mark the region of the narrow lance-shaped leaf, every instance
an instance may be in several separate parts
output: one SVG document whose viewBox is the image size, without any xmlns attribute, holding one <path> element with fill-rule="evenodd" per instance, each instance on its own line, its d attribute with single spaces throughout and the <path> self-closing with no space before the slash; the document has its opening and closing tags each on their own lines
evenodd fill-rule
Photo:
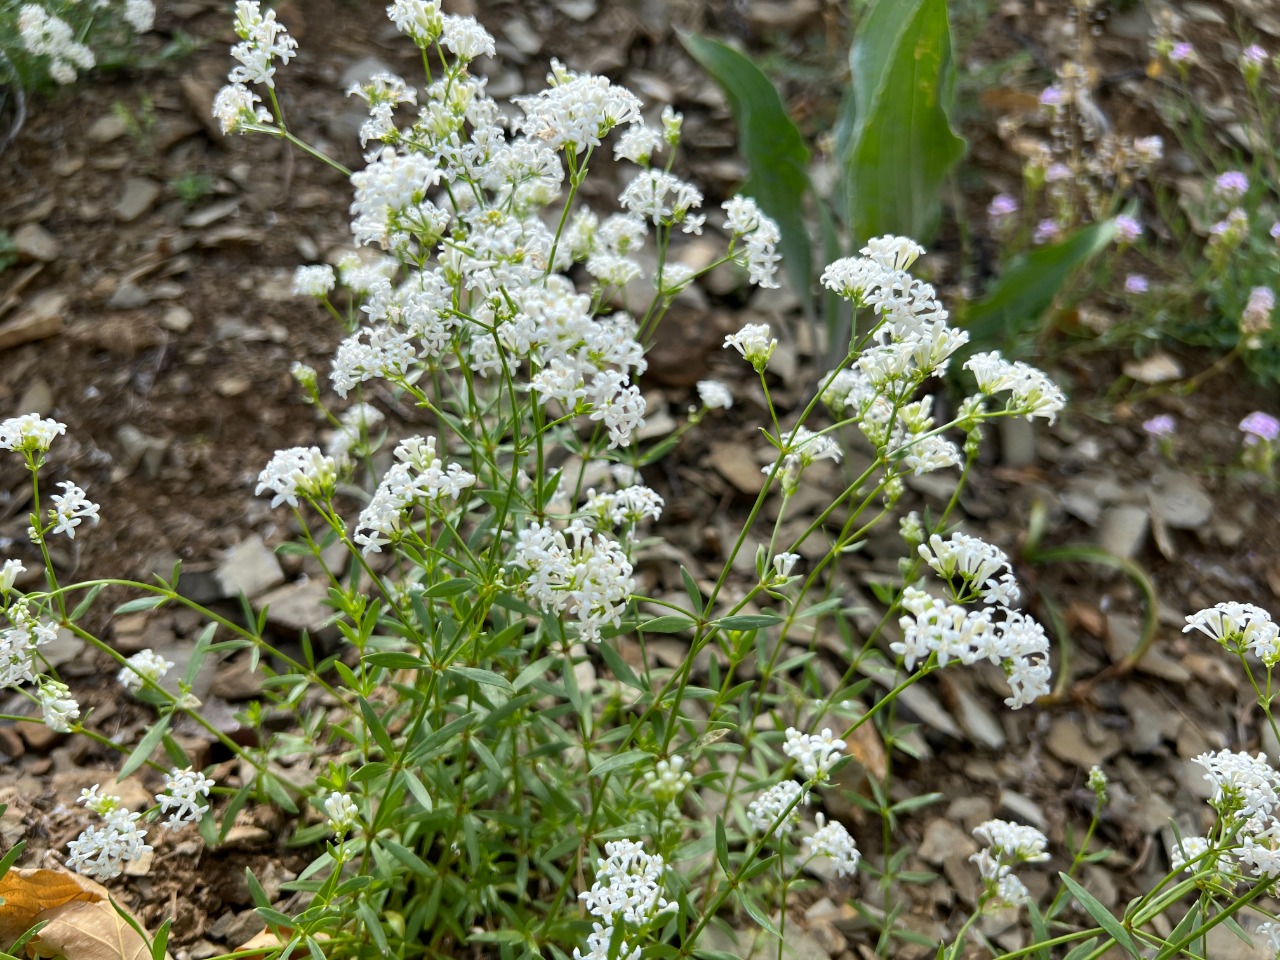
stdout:
<svg viewBox="0 0 1280 960">
<path fill-rule="evenodd" d="M 936 229 L 940 214 L 940 189 L 946 177 L 965 152 L 968 144 L 953 130 L 949 116 L 954 89 L 955 73 L 945 0 L 879 0 L 861 27 L 850 54 L 854 102 L 842 111 L 837 146 L 844 145 L 839 158 L 842 171 L 842 197 L 847 223 L 857 242 L 888 233 L 905 235 L 926 243 Z"/>
<path fill-rule="evenodd" d="M 803 197 L 809 185 L 807 173 L 809 151 L 771 82 L 746 56 L 721 43 L 694 35 L 680 34 L 686 50 L 709 73 L 725 93 L 739 128 L 739 148 L 748 165 L 749 177 L 739 192 L 755 199 L 763 211 L 779 224 L 782 264 L 807 310 L 812 310 L 812 254 L 808 232 L 802 214 Z"/>
<path fill-rule="evenodd" d="M 970 349 L 981 349 L 1002 340 L 1008 341 L 1039 325 L 1039 321 L 1073 273 L 1110 243 L 1114 235 L 1114 222 L 1109 220 L 1082 229 L 1064 241 L 1036 249 L 1013 262 L 986 297 L 964 309 L 963 325 L 970 333 Z"/>
</svg>

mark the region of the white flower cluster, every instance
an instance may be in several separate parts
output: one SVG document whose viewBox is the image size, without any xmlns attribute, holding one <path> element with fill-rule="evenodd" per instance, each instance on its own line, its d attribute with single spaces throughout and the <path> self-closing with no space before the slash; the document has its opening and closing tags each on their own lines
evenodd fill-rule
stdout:
<svg viewBox="0 0 1280 960">
<path fill-rule="evenodd" d="M 18 559 L 7 559 L 0 568 L 0 597 L 12 590 L 21 574 L 26 572 L 26 567 Z"/>
<path fill-rule="evenodd" d="M 1235 602 L 1223 602 L 1186 617 L 1186 625 L 1182 632 L 1197 630 L 1209 636 L 1231 652 L 1241 655 L 1247 650 L 1270 668 L 1280 661 L 1280 630 L 1267 611 L 1251 604 Z"/>
<path fill-rule="evenodd" d="M 84 490 L 73 483 L 64 481 L 58 484 L 64 491 L 61 495 L 55 494 L 50 497 L 55 506 L 50 512 L 50 519 L 56 523 L 51 532 L 55 534 L 66 533 L 69 539 L 74 539 L 76 527 L 85 519 L 90 519 L 96 524 L 99 520 L 99 505 L 88 500 Z"/>
<path fill-rule="evenodd" d="M 837 821 L 825 822 L 825 816 L 821 813 L 816 814 L 817 828 L 813 834 L 804 838 L 803 843 L 810 858 L 823 857 L 831 861 L 837 875 L 841 877 L 850 877 L 855 873 L 861 856 L 854 840 L 845 827 Z"/>
<path fill-rule="evenodd" d="M 372 451 L 372 431 L 386 419 L 381 411 L 367 403 L 355 403 L 339 417 L 340 426 L 328 443 L 327 455 L 343 468 L 350 467 L 353 449 L 358 456 Z"/>
<path fill-rule="evenodd" d="M 625 525 L 633 526 L 648 518 L 656 522 L 660 518 L 664 504 L 663 498 L 655 491 L 646 486 L 637 484 L 612 492 L 589 489 L 584 509 L 586 513 L 597 520 L 597 529 L 615 529 Z"/>
<path fill-rule="evenodd" d="M 1200 867 L 1199 859 L 1210 850 L 1211 845 L 1208 839 L 1202 836 L 1184 836 L 1172 845 L 1169 851 L 1171 866 L 1174 871 L 1184 871 L 1193 872 Z"/>
<path fill-rule="evenodd" d="M 67 865 L 77 872 L 102 880 L 112 879 L 120 875 L 125 862 L 138 860 L 153 849 L 145 843 L 146 831 L 137 825 L 141 813 L 132 813 L 122 806 L 118 796 L 100 795 L 98 784 L 89 789 L 83 790 L 78 801 L 102 818 L 102 826 L 89 826 L 74 840 L 69 843 Z"/>
<path fill-rule="evenodd" d="M 207 806 L 204 802 L 215 782 L 189 767 L 181 770 L 175 769 L 164 774 L 165 792 L 155 795 L 162 814 L 170 814 L 162 826 L 172 831 L 180 830 L 186 823 L 199 823 Z"/>
<path fill-rule="evenodd" d="M 974 373 L 980 392 L 986 396 L 1007 392 L 1011 395 L 1006 402 L 1005 413 L 1024 416 L 1029 420 L 1037 416 L 1044 417 L 1052 424 L 1057 413 L 1065 407 L 1066 395 L 1041 371 L 1024 363 L 1004 360 L 996 351 L 974 354 L 965 363 L 964 367 Z"/>
<path fill-rule="evenodd" d="M 847 747 L 844 741 L 834 736 L 830 728 L 824 728 L 819 734 L 806 734 L 793 727 L 788 727 L 785 733 L 784 753 L 799 764 L 806 780 L 825 779 L 831 768 Z"/>
<path fill-rule="evenodd" d="M 750 281 L 764 288 L 775 288 L 779 286 L 775 278 L 777 262 L 781 259 L 774 250 L 781 239 L 781 232 L 776 222 L 764 214 L 753 199 L 739 195 L 723 203 L 722 207 L 726 214 L 726 228 L 731 234 L 735 245 L 740 238 L 744 244 L 742 254 L 734 258 L 748 267 Z"/>
<path fill-rule="evenodd" d="M 0 421 L 0 449 L 32 454 L 39 454 L 47 451 L 56 437 L 66 433 L 66 425 L 55 420 L 42 418 L 38 414 L 32 413 Z"/>
<path fill-rule="evenodd" d="M 71 723 L 80 716 L 78 704 L 65 683 L 46 677 L 41 677 L 36 693 L 38 703 L 42 711 L 43 722 L 51 731 L 62 733 L 71 733 Z"/>
<path fill-rule="evenodd" d="M 724 383 L 714 380 L 702 380 L 697 382 L 696 387 L 700 402 L 708 409 L 730 409 L 733 405 L 733 396 L 730 390 Z"/>
<path fill-rule="evenodd" d="M 475 483 L 476 477 L 456 463 L 444 464 L 437 454 L 435 438 L 416 436 L 404 439 L 395 449 L 396 462 L 386 473 L 369 503 L 360 514 L 352 540 L 361 546 L 364 555 L 380 552 L 382 546 L 398 538 L 405 516 L 416 505 L 430 506 L 446 498 L 458 501 L 464 490 Z"/>
<path fill-rule="evenodd" d="M 957 532 L 945 540 L 938 534 L 932 535 L 927 543 L 918 547 L 919 556 L 941 577 L 951 583 L 956 599 L 962 601 L 974 597 L 981 597 L 984 603 L 1014 606 L 1020 601 L 1020 593 L 1007 556 L 1001 549 L 976 537 Z"/>
<path fill-rule="evenodd" d="M 731 347 L 736 350 L 760 372 L 764 369 L 777 346 L 778 341 L 771 337 L 771 330 L 768 324 L 745 324 L 738 332 L 726 336 L 723 345 L 724 349 Z"/>
<path fill-rule="evenodd" d="M 692 773 L 685 769 L 686 761 L 682 755 L 674 755 L 669 758 L 657 761 L 654 770 L 645 771 L 644 780 L 647 788 L 654 798 L 661 804 L 672 802 L 679 798 L 692 782 Z"/>
<path fill-rule="evenodd" d="M 326 264 L 320 265 L 305 265 L 297 267 L 295 271 L 293 291 L 296 295 L 323 298 L 334 289 L 336 281 L 334 268 Z"/>
<path fill-rule="evenodd" d="M 905 237 L 886 236 L 870 240 L 858 256 L 832 262 L 821 277 L 824 285 L 860 308 L 870 308 L 877 318 L 868 343 L 850 369 L 838 371 L 823 388 L 822 401 L 839 413 L 847 408 L 852 419 L 886 460 L 909 472 L 919 474 L 962 464 L 961 451 L 935 427 L 931 414 L 932 397 L 911 400 L 926 378 L 944 375 L 955 352 L 969 340 L 967 332 L 952 327 L 933 287 L 911 276 L 908 269 L 924 250 L 920 245 Z M 977 354 L 965 364 L 978 378 L 979 393 L 962 402 L 956 424 L 968 432 L 990 416 L 1042 416 L 1051 420 L 1066 402 L 1061 392 L 1043 373 L 1025 364 L 1006 362 L 995 353 Z M 1003 391 L 1011 394 L 1002 411 L 987 412 L 987 398 Z"/>
<path fill-rule="evenodd" d="M 324 801 L 324 809 L 330 830 L 339 838 L 343 837 L 352 830 L 358 821 L 359 815 L 358 808 L 349 794 L 338 791 L 332 791 Z"/>
<path fill-rule="evenodd" d="M 599 643 L 605 624 L 619 625 L 627 602 L 635 588 L 632 565 L 620 545 L 602 533 L 594 533 L 580 517 L 562 531 L 536 522 L 519 533 L 513 564 L 530 571 L 521 588 L 544 611 L 576 617 L 580 640 Z"/>
<path fill-rule="evenodd" d="M 33 683 L 40 672 L 37 662 L 37 648 L 55 640 L 58 630 L 53 624 L 39 621 L 29 611 L 24 602 L 10 604 L 5 613 L 13 626 L 0 631 L 0 687 L 15 687 L 25 683 Z"/>
<path fill-rule="evenodd" d="M 92 69 L 96 62 L 93 52 L 86 46 L 76 40 L 73 28 L 65 21 L 51 13 L 39 4 L 24 4 L 19 11 L 18 22 L 19 35 L 27 51 L 36 56 L 49 57 L 49 74 L 57 83 L 65 85 L 74 82 L 77 76 L 77 70 L 86 71 Z"/>
<path fill-rule="evenodd" d="M 1208 862 L 1202 864 L 1242 880 L 1242 868 L 1248 867 L 1254 877 L 1270 880 L 1280 877 L 1280 776 L 1262 752 L 1253 757 L 1247 753 L 1222 750 L 1216 753 L 1205 753 L 1192 760 L 1206 770 L 1205 778 L 1214 788 L 1208 803 L 1218 814 L 1220 836 L 1229 838 L 1230 846 L 1216 847 L 1203 837 L 1183 837 L 1180 850 L 1176 846 L 1169 851 L 1174 869 L 1190 869 L 1189 862 L 1209 852 Z"/>
<path fill-rule="evenodd" d="M 746 813 L 749 825 L 757 832 L 763 833 L 778 825 L 774 834 L 785 837 L 799 822 L 799 805 L 809 803 L 809 797 L 800 784 L 792 780 L 784 780 L 770 788 L 749 804 Z"/>
<path fill-rule="evenodd" d="M 1051 673 L 1048 657 L 1049 643 L 1042 626 L 1030 617 L 1003 607 L 971 609 L 933 597 L 918 588 L 912 587 L 903 592 L 902 606 L 907 615 L 899 619 L 902 638 L 891 644 L 891 651 L 902 657 L 906 669 L 914 670 L 917 663 L 933 661 L 940 668 L 954 660 L 970 666 L 984 659 L 1002 666 L 1012 693 L 1004 702 L 1013 709 L 1018 709 L 1049 693 Z M 1004 620 L 995 620 L 996 612 L 1003 614 Z"/>
<path fill-rule="evenodd" d="M 240 63 L 228 73 L 229 83 L 221 89 L 215 98 L 212 113 L 219 121 L 224 134 L 240 132 L 249 124 L 271 122 L 272 116 L 261 104 L 261 98 L 247 87 L 247 83 L 259 84 L 274 89 L 275 61 L 286 63 L 295 56 L 297 43 L 276 19 L 274 9 L 262 14 L 258 0 L 237 0 L 235 30 L 241 42 L 232 47 L 231 54 Z"/>
<path fill-rule="evenodd" d="M 259 496 L 268 491 L 274 494 L 271 505 L 274 509 L 284 502 L 296 508 L 299 496 L 310 499 L 323 499 L 332 493 L 337 474 L 337 465 L 333 458 L 326 456 L 316 447 L 295 447 L 277 451 L 259 476 L 254 495 Z"/>
<path fill-rule="evenodd" d="M 117 680 L 126 690 L 133 691 L 142 690 L 148 680 L 157 684 L 175 666 L 174 662 L 168 660 L 148 648 L 130 656 L 117 675 Z"/>
<path fill-rule="evenodd" d="M 599 146 L 602 138 L 618 125 L 642 123 L 641 102 L 634 94 L 602 77 L 575 73 L 568 70 L 556 60 L 552 60 L 547 88 L 534 95 L 514 98 L 513 102 L 522 109 L 524 116 L 512 122 L 513 130 L 543 143 L 553 150 L 565 149 L 578 155 L 589 147 Z"/>
<path fill-rule="evenodd" d="M 622 922 L 632 929 L 641 928 L 675 906 L 662 895 L 666 866 L 661 855 L 646 853 L 642 843 L 622 840 L 605 843 L 605 857 L 599 859 L 592 889 L 579 894 L 579 898 L 594 919 L 592 932 L 587 939 L 588 950 L 585 954 L 575 947 L 573 960 L 608 960 L 613 957 L 623 960 L 639 960 L 640 950 L 624 941 L 616 952 L 611 949 L 616 927 Z"/>
<path fill-rule="evenodd" d="M 1028 894 L 1026 887 L 1012 872 L 1012 868 L 1022 863 L 1044 862 L 1051 856 L 1046 850 L 1047 838 L 1039 831 L 1032 827 L 1001 820 L 989 820 L 974 828 L 973 835 L 986 846 L 969 858 L 977 866 L 991 904 L 1014 906 L 1026 901 Z"/>
</svg>

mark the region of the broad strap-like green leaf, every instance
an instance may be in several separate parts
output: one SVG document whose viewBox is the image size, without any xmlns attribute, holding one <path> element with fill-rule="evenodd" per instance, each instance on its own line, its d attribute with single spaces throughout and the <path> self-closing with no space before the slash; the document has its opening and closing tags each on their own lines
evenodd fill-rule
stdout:
<svg viewBox="0 0 1280 960">
<path fill-rule="evenodd" d="M 799 130 L 789 117 L 777 91 L 767 77 L 748 58 L 725 44 L 695 35 L 681 34 L 681 40 L 689 54 L 709 73 L 725 93 L 739 128 L 739 148 L 748 165 L 749 177 L 739 192 L 755 199 L 763 211 L 777 222 L 782 236 L 779 250 L 784 268 L 807 309 L 812 308 L 812 255 L 810 239 L 802 214 L 804 195 L 809 186 L 807 170 L 810 155 Z"/>
<path fill-rule="evenodd" d="M 1107 220 L 1084 228 L 1062 242 L 1038 248 L 1017 259 L 1009 266 L 988 295 L 964 310 L 963 325 L 970 333 L 970 349 L 980 349 L 1013 339 L 1021 333 L 1037 328 L 1041 318 L 1073 273 L 1110 243 L 1114 236 L 1114 222 Z"/>
<path fill-rule="evenodd" d="M 878 0 L 860 29 L 850 53 L 853 93 L 852 109 L 843 111 L 837 145 L 841 145 L 842 197 L 846 220 L 857 244 L 883 234 L 899 234 L 927 243 L 936 229 L 940 213 L 940 189 L 946 177 L 968 148 L 965 140 L 954 131 L 949 118 L 956 76 L 945 0 Z"/>
</svg>

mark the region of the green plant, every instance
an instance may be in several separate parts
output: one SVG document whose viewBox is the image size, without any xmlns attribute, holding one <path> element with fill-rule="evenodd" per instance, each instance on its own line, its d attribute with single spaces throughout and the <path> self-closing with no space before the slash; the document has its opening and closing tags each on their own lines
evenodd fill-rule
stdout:
<svg viewBox="0 0 1280 960">
<path fill-rule="evenodd" d="M 194 205 L 212 193 L 214 188 L 213 178 L 207 174 L 189 170 L 170 181 L 170 185 L 181 201 L 188 206 Z"/>
</svg>

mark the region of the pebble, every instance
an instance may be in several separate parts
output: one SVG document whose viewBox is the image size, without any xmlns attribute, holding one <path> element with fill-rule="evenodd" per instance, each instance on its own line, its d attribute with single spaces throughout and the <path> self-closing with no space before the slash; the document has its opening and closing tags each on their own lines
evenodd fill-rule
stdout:
<svg viewBox="0 0 1280 960">
<path fill-rule="evenodd" d="M 333 615 L 333 610 L 323 604 L 329 592 L 321 581 L 303 580 L 280 587 L 258 598 L 257 608 L 268 607 L 267 622 L 293 633 L 300 633 L 304 630 L 314 635 L 323 630 Z"/>
<path fill-rule="evenodd" d="M 1185 473 L 1174 471 L 1160 471 L 1152 477 L 1148 495 L 1153 514 L 1161 521 L 1173 528 L 1195 530 L 1204 526 L 1213 514 L 1212 501 L 1195 478 Z"/>
<path fill-rule="evenodd" d="M 750 450 L 741 443 L 717 442 L 711 444 L 710 451 L 711 464 L 718 473 L 741 493 L 750 496 L 756 496 L 764 486 L 765 477 Z"/>
<path fill-rule="evenodd" d="M 1100 763 L 1120 750 L 1122 745 L 1116 735 L 1108 731 L 1102 731 L 1096 744 L 1086 737 L 1083 720 L 1074 716 L 1060 716 L 1052 723 L 1046 742 L 1048 749 L 1061 760 L 1085 770 Z"/>
<path fill-rule="evenodd" d="M 31 382 L 23 392 L 18 402 L 16 413 L 21 414 L 34 412 L 46 418 L 52 411 L 54 404 L 53 392 L 47 381 L 42 378 L 37 378 Z"/>
<path fill-rule="evenodd" d="M 1047 827 L 1047 822 L 1042 808 L 1028 797 L 1015 791 L 1006 789 L 1001 791 L 999 798 L 998 812 L 1007 814 L 1015 821 L 1032 826 L 1039 830 L 1044 831 Z"/>
<path fill-rule="evenodd" d="M 190 329 L 194 321 L 193 313 L 183 305 L 174 305 L 167 309 L 160 321 L 163 327 L 173 332 L 184 333 Z"/>
<path fill-rule="evenodd" d="M 920 858 L 930 865 L 940 866 L 951 857 L 958 855 L 966 857 L 978 851 L 978 846 L 972 837 L 958 826 L 950 816 L 934 818 L 926 827 L 923 838 L 917 852 Z"/>
<path fill-rule="evenodd" d="M 58 258 L 60 250 L 58 242 L 52 234 L 41 225 L 33 223 L 26 223 L 16 229 L 11 237 L 15 250 L 22 259 L 44 262 L 53 262 Z"/>
<path fill-rule="evenodd" d="M 238 946 L 247 942 L 251 937 L 265 929 L 265 922 L 255 910 L 246 910 L 239 913 L 224 913 L 210 926 L 207 932 L 208 936 L 232 945 Z"/>
<path fill-rule="evenodd" d="M 43 290 L 32 297 L 28 306 L 14 317 L 0 325 L 0 350 L 6 350 L 26 343 L 51 337 L 62 330 L 62 313 L 69 299 L 68 293 L 57 290 Z"/>
<path fill-rule="evenodd" d="M 136 284 L 127 281 L 117 286 L 108 299 L 107 306 L 113 309 L 124 310 L 141 308 L 150 302 L 150 295 Z"/>
<path fill-rule="evenodd" d="M 229 550 L 216 574 L 226 594 L 233 597 L 241 594 L 252 599 L 284 582 L 284 574 L 276 555 L 256 533 L 237 544 Z"/>
<path fill-rule="evenodd" d="M 126 134 L 127 126 L 123 118 L 115 114 L 111 113 L 98 118 L 86 131 L 86 136 L 89 141 L 96 144 L 105 144 L 120 138 Z"/>
<path fill-rule="evenodd" d="M 1146 541 L 1150 522 L 1148 510 L 1135 505 L 1123 504 L 1108 508 L 1102 515 L 1099 526 L 1098 543 L 1102 549 L 1113 556 L 1130 559 L 1138 555 Z"/>
<path fill-rule="evenodd" d="M 999 423 L 1000 448 L 1002 465 L 1012 468 L 1021 468 L 1029 466 L 1036 461 L 1035 438 L 1035 426 L 1024 418 L 1003 418 Z"/>
<path fill-rule="evenodd" d="M 160 185 L 149 179 L 134 177 L 126 181 L 124 191 L 115 208 L 115 215 L 120 222 L 128 223 L 137 219 L 149 210 L 161 193 Z"/>
</svg>

